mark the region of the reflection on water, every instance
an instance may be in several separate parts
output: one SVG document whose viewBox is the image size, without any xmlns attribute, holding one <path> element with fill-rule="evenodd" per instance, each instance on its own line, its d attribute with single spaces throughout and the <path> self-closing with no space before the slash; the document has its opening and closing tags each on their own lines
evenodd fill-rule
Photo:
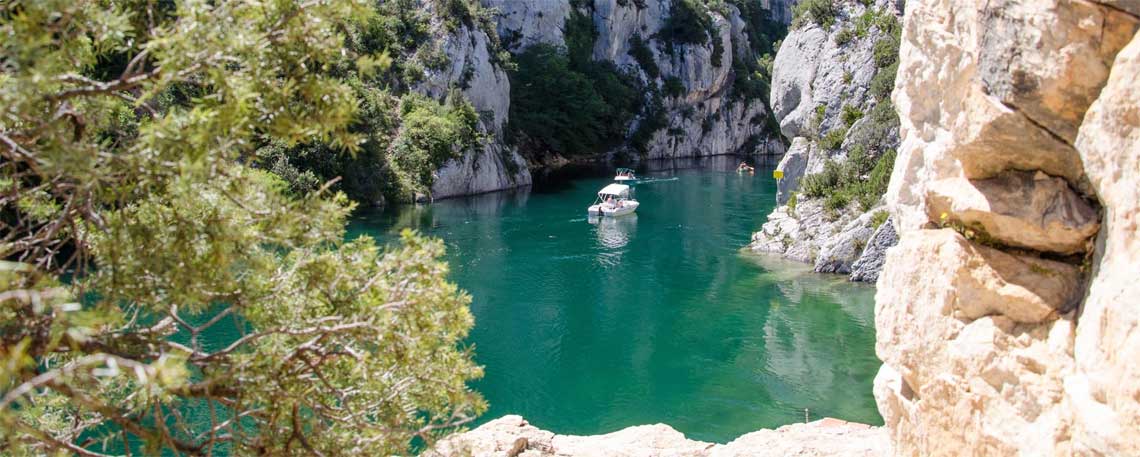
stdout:
<svg viewBox="0 0 1140 457">
<path fill-rule="evenodd" d="M 637 218 L 637 214 L 633 213 L 627 215 L 618 217 L 596 216 L 588 216 L 588 223 L 595 226 L 599 244 L 604 247 L 614 249 L 624 247 L 629 241 L 631 236 L 636 228 Z"/>
<path fill-rule="evenodd" d="M 594 220 L 585 216 L 585 208 L 609 180 L 612 169 L 595 171 L 594 178 L 537 182 L 533 190 L 485 195 L 384 212 L 358 214 L 348 236 L 365 233 L 389 240 L 399 229 L 414 228 L 446 240 L 452 279 L 471 294 L 476 324 L 470 336 L 477 361 L 485 366 L 485 378 L 473 384 L 492 405 L 481 420 L 519 413 L 539 427 L 565 434 L 597 434 L 637 424 L 666 422 L 695 439 L 724 442 L 749 431 L 801 421 L 805 407 L 816 417 L 825 416 L 881 424 L 871 393 L 871 381 L 879 365 L 874 355 L 873 288 L 847 283 L 840 278 L 812 274 L 807 266 L 739 253 L 773 207 L 775 185 L 768 168 L 751 175 L 735 173 L 738 157 L 715 158 L 655 161 L 640 164 L 639 177 L 680 178 L 637 185 L 638 210 L 634 215 Z"/>
</svg>

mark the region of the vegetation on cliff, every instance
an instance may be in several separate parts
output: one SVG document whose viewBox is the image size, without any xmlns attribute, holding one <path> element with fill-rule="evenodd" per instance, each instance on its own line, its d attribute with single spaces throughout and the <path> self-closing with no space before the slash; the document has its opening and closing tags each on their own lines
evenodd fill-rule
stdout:
<svg viewBox="0 0 1140 457">
<path fill-rule="evenodd" d="M 369 204 L 387 201 L 410 201 L 416 194 L 429 194 L 433 179 L 433 172 L 464 151 L 483 146 L 480 138 L 473 134 L 478 120 L 470 104 L 454 89 L 445 101 L 430 100 L 411 91 L 423 79 L 425 71 L 448 65 L 448 58 L 439 45 L 440 36 L 433 35 L 433 13 L 412 0 L 372 3 L 370 15 L 347 30 L 343 45 L 346 52 L 367 57 L 364 66 L 327 65 L 319 70 L 349 83 L 359 109 L 349 129 L 363 139 L 351 150 L 319 140 L 302 141 L 288 147 L 269 141 L 256 153 L 255 166 L 270 170 L 287 180 L 294 191 L 307 192 L 338 178 L 330 187 L 334 190 L 343 190 L 351 199 Z M 431 8 L 446 14 L 434 13 L 444 19 L 440 25 L 445 30 L 453 31 L 462 26 L 491 31 L 490 37 L 496 37 L 491 16 L 476 3 L 463 0 L 437 0 Z M 510 58 L 506 53 L 495 53 L 497 59 Z"/>
<path fill-rule="evenodd" d="M 511 72 L 511 106 L 509 131 L 525 156 L 538 160 L 551 153 L 569 157 L 594 154 L 618 144 L 623 140 L 630 122 L 641 107 L 642 84 L 634 75 L 619 70 L 610 62 L 596 61 L 591 58 L 596 35 L 592 20 L 581 12 L 573 11 L 565 26 L 565 48 L 542 44 L 530 47 L 516 57 L 515 67 Z"/>
<path fill-rule="evenodd" d="M 465 384 L 482 373 L 461 344 L 472 323 L 467 296 L 445 280 L 442 243 L 408 233 L 390 250 L 365 237 L 344 242 L 345 219 L 353 206 L 342 193 L 331 191 L 317 167 L 303 169 L 289 182 L 251 165 L 294 158 L 287 152 L 322 144 L 316 153 L 387 154 L 396 179 L 420 180 L 423 163 L 448 155 L 451 142 L 471 141 L 471 110 L 458 100 L 444 104 L 398 93 L 399 69 L 415 63 L 368 50 L 398 47 L 381 34 L 403 26 L 414 12 L 378 9 L 369 1 L 299 3 L 94 1 L 49 0 L 5 4 L 0 12 L 0 63 L 0 227 L 0 392 L 0 448 L 15 455 L 99 455 L 127 450 L 148 454 L 403 454 L 414 438 L 430 439 L 437 430 L 472 419 L 485 405 Z M 388 131 L 391 148 L 368 148 Z M 257 155 L 261 145 L 281 151 Z"/>
</svg>

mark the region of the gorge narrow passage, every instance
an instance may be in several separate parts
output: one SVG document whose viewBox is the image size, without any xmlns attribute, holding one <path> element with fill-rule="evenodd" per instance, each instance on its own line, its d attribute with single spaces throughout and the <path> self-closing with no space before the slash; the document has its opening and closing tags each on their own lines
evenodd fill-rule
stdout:
<svg viewBox="0 0 1140 457">
<path fill-rule="evenodd" d="M 678 177 L 636 187 L 641 206 L 635 215 L 591 223 L 584 212 L 596 191 L 609 182 L 609 169 L 590 170 L 575 179 L 549 178 L 529 190 L 440 201 L 433 205 L 359 214 L 351 225 L 349 237 L 366 234 L 388 241 L 407 227 L 445 240 L 454 281 L 471 294 L 476 325 L 469 339 L 487 375 L 472 386 L 484 394 L 491 406 L 480 422 L 519 413 L 541 428 L 567 434 L 597 434 L 633 425 L 664 422 L 698 440 L 725 442 L 752 430 L 802 421 L 807 407 L 813 419 L 825 416 L 880 425 L 870 386 L 880 363 L 874 355 L 873 286 L 845 282 L 845 277 L 815 274 L 805 265 L 740 252 L 775 204 L 771 164 L 759 166 L 755 175 L 736 174 L 736 157 L 712 158 L 650 163 L 644 177 Z"/>
</svg>

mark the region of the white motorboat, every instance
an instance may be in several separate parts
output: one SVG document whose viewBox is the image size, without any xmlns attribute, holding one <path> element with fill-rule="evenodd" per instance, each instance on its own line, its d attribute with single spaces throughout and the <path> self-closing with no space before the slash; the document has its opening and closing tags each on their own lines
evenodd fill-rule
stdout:
<svg viewBox="0 0 1140 457">
<path fill-rule="evenodd" d="M 632 198 L 630 186 L 623 184 L 610 184 L 600 190 L 594 204 L 588 207 L 588 213 L 592 215 L 613 216 L 621 216 L 635 212 L 640 203 Z"/>
<path fill-rule="evenodd" d="M 614 180 L 617 182 L 627 184 L 631 184 L 635 183 L 638 179 L 634 173 L 634 170 L 627 168 L 618 168 L 615 175 Z"/>
</svg>

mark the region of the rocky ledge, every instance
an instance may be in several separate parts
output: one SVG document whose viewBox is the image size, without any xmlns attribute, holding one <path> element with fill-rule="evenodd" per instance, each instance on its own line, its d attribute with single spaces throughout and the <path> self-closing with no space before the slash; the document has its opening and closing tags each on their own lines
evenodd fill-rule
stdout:
<svg viewBox="0 0 1140 457">
<path fill-rule="evenodd" d="M 890 454 L 889 439 L 885 429 L 828 418 L 809 423 L 787 425 L 774 430 L 766 429 L 744 435 L 727 444 L 717 444 L 687 439 L 682 433 L 664 424 L 634 426 L 609 434 L 589 436 L 560 435 L 534 427 L 519 415 L 508 415 L 487 423 L 469 432 L 450 436 L 423 455 L 431 457 L 456 456 L 490 457 L 591 456 L 655 457 L 660 456 L 706 456 L 729 457 L 738 456 L 771 457 L 798 456 L 808 457 L 837 456 L 877 456 Z"/>
<path fill-rule="evenodd" d="M 814 265 L 815 272 L 844 274 L 854 281 L 876 282 L 887 250 L 896 243 L 894 220 L 887 219 L 886 207 L 881 200 L 899 141 L 897 116 L 887 97 L 896 71 L 898 21 L 904 2 L 897 0 L 878 0 L 871 2 L 837 2 L 833 20 L 804 20 L 790 31 L 775 57 L 771 91 L 772 111 L 790 145 L 776 169 L 784 176 L 777 186 L 777 205 L 762 228 L 753 235 L 751 249 Z"/>
</svg>

